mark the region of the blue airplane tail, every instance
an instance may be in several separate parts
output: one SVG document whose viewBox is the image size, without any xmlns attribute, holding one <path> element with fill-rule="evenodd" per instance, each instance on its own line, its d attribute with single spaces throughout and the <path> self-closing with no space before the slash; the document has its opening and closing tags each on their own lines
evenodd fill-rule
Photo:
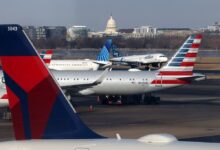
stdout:
<svg viewBox="0 0 220 150">
<path fill-rule="evenodd" d="M 55 81 L 51 74 L 47 68 L 23 30 L 21 26 L 12 24 L 14 25 L 0 25 L 0 57 L 2 64 L 7 92 L 9 100 L 9 106 L 12 113 L 12 118 L 15 136 L 17 140 L 32 139 L 85 139 L 104 138 L 97 134 L 90 129 L 83 123 L 74 109 L 64 95 L 62 91 Z"/>
<path fill-rule="evenodd" d="M 116 45 L 113 45 L 112 48 L 112 56 L 118 58 L 116 57 L 121 57 L 122 55 L 118 49 L 117 49 Z"/>
<path fill-rule="evenodd" d="M 112 39 L 106 39 L 108 40 L 104 43 L 106 44 L 104 45 L 96 59 L 98 61 L 108 61 L 110 57 L 110 53 L 112 45 Z"/>
</svg>

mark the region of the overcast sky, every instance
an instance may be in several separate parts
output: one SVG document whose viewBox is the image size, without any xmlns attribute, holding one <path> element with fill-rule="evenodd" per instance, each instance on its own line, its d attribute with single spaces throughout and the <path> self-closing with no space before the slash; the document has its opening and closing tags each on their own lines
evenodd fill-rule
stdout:
<svg viewBox="0 0 220 150">
<path fill-rule="evenodd" d="M 216 21 L 220 21 L 220 0 L 0 0 L 0 23 L 18 23 L 22 25 L 63 25 L 69 27 L 73 25 L 85 25 L 94 30 L 104 30 L 107 21 L 111 13 L 112 13 L 117 23 L 118 28 L 131 28 L 142 25 L 151 25 L 155 27 L 187 27 L 196 28 L 205 27 L 210 24 L 212 24 Z"/>
</svg>

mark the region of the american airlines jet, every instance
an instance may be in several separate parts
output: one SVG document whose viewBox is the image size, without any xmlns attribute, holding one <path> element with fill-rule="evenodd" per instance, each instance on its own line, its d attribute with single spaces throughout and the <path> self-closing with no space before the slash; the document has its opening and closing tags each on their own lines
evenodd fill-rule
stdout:
<svg viewBox="0 0 220 150">
<path fill-rule="evenodd" d="M 79 117 L 76 111 L 68 101 L 44 63 L 40 58 L 36 50 L 32 45 L 30 41 L 26 36 L 21 26 L 17 25 L 0 25 L 0 38 L 2 42 L 0 44 L 0 57 L 2 64 L 9 100 L 13 125 L 16 141 L 10 141 L 0 142 L 0 149 L 3 150 L 65 150 L 219 150 L 220 144 L 216 143 L 188 142 L 179 141 L 174 136 L 167 134 L 161 134 L 147 135 L 137 139 L 121 139 L 119 134 L 116 139 L 112 139 L 99 135 L 86 126 Z M 200 39 L 197 35 L 193 41 Z"/>
<path fill-rule="evenodd" d="M 74 96 L 78 95 L 82 96 L 91 95 L 98 95 L 100 100 L 104 104 L 109 104 L 113 103 L 124 104 L 138 104 L 142 103 L 147 104 L 155 104 L 159 103 L 160 99 L 159 97 L 154 97 L 150 94 L 153 92 L 175 87 L 189 84 L 193 81 L 198 81 L 206 78 L 204 75 L 197 73 L 193 73 L 193 70 L 201 40 L 202 37 L 199 35 L 193 35 L 188 38 L 176 53 L 170 60 L 167 64 L 160 69 L 155 71 L 138 71 L 133 72 L 127 71 L 118 71 L 114 70 L 110 71 L 109 70 L 101 71 L 56 71 L 52 70 L 53 75 L 60 85 L 69 99 Z"/>
<path fill-rule="evenodd" d="M 106 68 L 112 65 L 112 64 L 109 60 L 109 49 L 111 45 L 111 41 L 109 40 L 108 39 L 98 55 L 96 60 L 86 59 L 67 60 L 51 60 L 53 52 L 52 50 L 47 50 L 41 54 L 41 56 L 50 69 L 57 70 L 97 70 L 101 68 Z"/>
<path fill-rule="evenodd" d="M 198 73 L 194 73 L 193 70 L 195 64 L 196 58 L 201 41 L 202 38 L 201 35 L 193 35 L 188 38 L 176 53 L 170 60 L 169 62 L 160 69 L 155 71 L 140 71 L 136 72 L 112 70 L 112 71 L 104 70 L 106 71 L 97 71 L 91 72 L 87 71 L 81 72 L 83 71 L 53 71 L 54 75 L 61 87 L 70 93 L 78 94 L 83 95 L 100 95 L 100 99 L 104 104 L 109 103 L 116 102 L 125 103 L 140 103 L 142 100 L 146 103 L 158 103 L 158 98 L 147 96 L 152 92 L 162 90 L 179 86 L 190 84 L 192 81 L 205 79 L 204 75 Z"/>
</svg>

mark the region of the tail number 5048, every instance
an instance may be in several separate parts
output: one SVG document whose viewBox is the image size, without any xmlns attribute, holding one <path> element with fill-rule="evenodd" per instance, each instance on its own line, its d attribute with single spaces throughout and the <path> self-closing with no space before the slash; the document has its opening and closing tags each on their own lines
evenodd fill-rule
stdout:
<svg viewBox="0 0 220 150">
<path fill-rule="evenodd" d="M 18 30 L 16 26 L 9 26 L 8 29 L 8 31 L 17 31 Z"/>
</svg>

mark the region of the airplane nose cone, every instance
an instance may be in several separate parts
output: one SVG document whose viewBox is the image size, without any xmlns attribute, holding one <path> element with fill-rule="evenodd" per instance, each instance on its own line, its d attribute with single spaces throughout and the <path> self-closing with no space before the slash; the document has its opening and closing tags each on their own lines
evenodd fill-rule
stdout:
<svg viewBox="0 0 220 150">
<path fill-rule="evenodd" d="M 166 58 L 165 56 L 162 60 L 162 62 L 167 62 L 168 60 L 167 56 Z"/>
</svg>

